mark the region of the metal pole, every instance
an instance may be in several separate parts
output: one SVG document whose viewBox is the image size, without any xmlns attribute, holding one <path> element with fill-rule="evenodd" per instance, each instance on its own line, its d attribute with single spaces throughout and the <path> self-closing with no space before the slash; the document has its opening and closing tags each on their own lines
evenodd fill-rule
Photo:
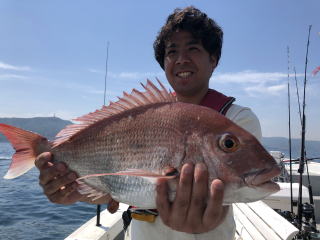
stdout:
<svg viewBox="0 0 320 240">
<path fill-rule="evenodd" d="M 97 219 L 96 226 L 101 226 L 100 222 L 100 218 L 101 206 L 99 203 L 97 206 L 96 213 Z"/>
</svg>

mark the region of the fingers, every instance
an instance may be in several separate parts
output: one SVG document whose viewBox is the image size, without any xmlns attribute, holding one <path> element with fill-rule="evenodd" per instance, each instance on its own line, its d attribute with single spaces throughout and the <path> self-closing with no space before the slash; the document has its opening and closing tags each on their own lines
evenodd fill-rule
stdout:
<svg viewBox="0 0 320 240">
<path fill-rule="evenodd" d="M 77 177 L 76 173 L 69 170 L 65 164 L 61 162 L 52 162 L 52 153 L 46 152 L 41 154 L 36 158 L 35 165 L 39 169 L 40 173 L 39 178 L 39 184 L 43 189 L 44 193 L 50 201 L 54 203 L 65 204 L 70 204 L 79 200 L 83 197 L 77 190 L 78 185 L 75 181 Z"/>
<path fill-rule="evenodd" d="M 82 196 L 77 190 L 77 184 L 75 183 L 74 183 L 67 185 L 62 187 L 62 188 L 55 192 L 51 194 L 50 195 L 46 194 L 49 200 L 54 203 L 61 204 L 65 204 L 65 205 L 74 203 L 82 198 Z"/>
<path fill-rule="evenodd" d="M 199 163 L 194 167 L 192 163 L 187 163 L 182 168 L 175 200 L 171 204 L 168 199 L 168 187 L 165 179 L 158 180 L 157 187 L 157 192 L 156 203 L 159 214 L 164 224 L 175 230 L 188 233 L 201 233 L 210 231 L 217 227 L 223 220 L 228 210 L 228 207 L 222 207 L 224 188 L 223 182 L 217 179 L 213 181 L 209 189 L 208 184 L 208 171 L 206 165 L 203 163 Z"/>
<path fill-rule="evenodd" d="M 44 193 L 51 202 L 61 204 L 70 204 L 74 203 L 78 201 L 84 201 L 90 203 L 107 203 L 111 201 L 111 203 L 108 208 L 110 212 L 114 212 L 119 208 L 119 203 L 111 199 L 111 197 L 109 195 L 104 198 L 94 201 L 86 196 L 81 194 L 77 191 L 78 187 L 78 183 L 75 181 L 78 177 L 76 173 L 70 170 L 66 164 L 62 162 L 52 162 L 52 153 L 46 152 L 41 154 L 36 158 L 35 165 L 39 169 L 40 173 L 39 178 L 39 184 L 43 189 Z"/>
<path fill-rule="evenodd" d="M 156 202 L 158 211 L 161 218 L 164 223 L 174 229 L 178 230 L 182 228 L 186 218 L 187 218 L 190 202 L 192 191 L 193 176 L 194 166 L 190 163 L 186 163 L 182 168 L 178 186 L 177 186 L 175 199 L 172 204 L 169 202 L 168 193 L 168 187 L 166 179 L 159 179 L 157 183 L 157 193 Z"/>
<path fill-rule="evenodd" d="M 114 213 L 118 210 L 119 206 L 119 202 L 115 201 L 116 200 L 111 199 L 108 204 L 107 208 L 110 213 Z"/>
<path fill-rule="evenodd" d="M 50 152 L 46 152 L 41 154 L 36 158 L 35 163 L 36 167 L 40 170 L 39 181 L 40 185 L 46 185 L 46 184 L 57 176 L 66 174 L 67 170 L 67 166 L 63 163 L 55 163 L 55 165 L 52 161 L 52 155 Z"/>
<path fill-rule="evenodd" d="M 187 218 L 191 197 L 192 192 L 193 178 L 194 168 L 193 164 L 187 163 L 182 167 L 181 174 L 177 191 L 176 197 L 172 206 L 171 212 L 171 219 L 173 223 L 174 224 L 178 226 L 182 224 L 183 220 Z"/>
<path fill-rule="evenodd" d="M 221 218 L 223 218 L 224 213 L 226 210 L 223 206 L 222 208 L 224 189 L 224 185 L 222 181 L 218 179 L 215 179 L 212 183 L 210 187 L 210 196 L 207 207 L 203 216 L 203 223 L 205 224 L 214 225 L 220 223 Z M 212 219 L 216 219 L 218 221 L 213 222 L 212 223 Z M 221 207 L 216 207 L 219 206 Z"/>
<path fill-rule="evenodd" d="M 196 219 L 202 218 L 205 209 L 207 204 L 208 186 L 208 173 L 206 165 L 204 163 L 200 163 L 195 165 L 194 178 L 192 192 L 192 196 L 190 205 L 190 209 L 188 213 L 188 215 L 189 221 L 194 222 L 192 221 L 197 221 Z"/>
<path fill-rule="evenodd" d="M 157 183 L 156 192 L 157 194 L 156 199 L 156 203 L 157 209 L 162 220 L 165 224 L 169 224 L 170 215 L 171 205 L 168 199 L 168 188 L 167 183 L 165 179 L 159 179 Z"/>
<path fill-rule="evenodd" d="M 46 195 L 51 195 L 60 190 L 62 190 L 61 188 L 66 186 L 74 182 L 74 186 L 75 185 L 77 185 L 74 181 L 76 180 L 77 176 L 74 172 L 68 172 L 68 173 L 53 180 L 44 185 L 42 185 L 44 191 Z"/>
<path fill-rule="evenodd" d="M 36 160 L 35 161 L 35 165 L 39 170 L 43 170 L 47 168 L 49 166 L 47 166 L 49 161 L 51 161 L 52 155 L 50 152 L 45 152 L 37 156 Z"/>
</svg>

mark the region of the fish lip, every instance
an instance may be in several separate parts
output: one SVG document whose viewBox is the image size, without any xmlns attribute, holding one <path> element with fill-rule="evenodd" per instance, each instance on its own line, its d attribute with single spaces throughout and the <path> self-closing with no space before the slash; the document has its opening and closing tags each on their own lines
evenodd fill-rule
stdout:
<svg viewBox="0 0 320 240">
<path fill-rule="evenodd" d="M 256 187 L 269 188 L 269 187 L 273 189 L 276 186 L 271 186 L 274 184 L 278 186 L 277 184 L 270 180 L 273 178 L 277 176 L 281 173 L 281 171 L 278 165 L 274 164 L 272 167 L 259 170 L 255 170 L 245 174 L 244 175 L 243 179 L 245 183 L 249 186 Z"/>
<path fill-rule="evenodd" d="M 250 184 L 246 182 L 246 185 L 249 187 L 259 189 L 265 192 L 274 193 L 280 191 L 280 186 L 275 182 L 270 180 L 259 184 L 253 185 L 254 184 Z"/>
<path fill-rule="evenodd" d="M 277 183 L 270 180 L 271 181 L 268 181 L 258 185 L 254 185 L 253 187 L 259 188 L 265 190 L 269 192 L 276 192 L 280 190 L 280 186 Z"/>
</svg>

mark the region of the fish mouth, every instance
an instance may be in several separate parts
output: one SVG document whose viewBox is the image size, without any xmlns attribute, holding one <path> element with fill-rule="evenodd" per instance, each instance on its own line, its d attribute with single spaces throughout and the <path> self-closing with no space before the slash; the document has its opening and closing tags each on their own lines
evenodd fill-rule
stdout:
<svg viewBox="0 0 320 240">
<path fill-rule="evenodd" d="M 279 185 L 271 180 L 273 178 L 277 176 L 281 173 L 281 171 L 278 165 L 274 165 L 270 168 L 266 168 L 261 170 L 255 170 L 245 174 L 244 177 L 244 182 L 250 187 L 255 187 L 263 189 L 267 191 L 274 192 L 279 191 L 280 189 Z"/>
<path fill-rule="evenodd" d="M 257 188 L 263 189 L 264 190 L 268 192 L 276 192 L 280 190 L 280 186 L 276 183 L 270 180 L 271 181 L 268 181 L 258 185 L 251 185 Z"/>
</svg>

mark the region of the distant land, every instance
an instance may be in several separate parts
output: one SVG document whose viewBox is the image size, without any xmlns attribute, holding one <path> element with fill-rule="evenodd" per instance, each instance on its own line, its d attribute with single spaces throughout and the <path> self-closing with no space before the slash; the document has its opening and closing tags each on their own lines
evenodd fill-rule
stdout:
<svg viewBox="0 0 320 240">
<path fill-rule="evenodd" d="M 289 142 L 288 138 L 280 137 L 263 137 L 262 142 L 263 145 L 267 150 L 272 151 L 280 151 L 284 153 L 285 153 L 286 157 L 289 158 Z M 310 158 L 315 157 L 320 158 L 320 141 L 306 141 L 305 144 L 306 148 L 307 158 Z M 300 151 L 301 153 L 301 140 L 299 139 L 291 139 L 292 158 L 297 158 L 301 156 Z"/>
<path fill-rule="evenodd" d="M 37 117 L 33 118 L 0 118 L 0 123 L 2 123 L 10 125 L 34 132 L 39 134 L 49 139 L 54 139 L 57 133 L 67 125 L 72 124 L 72 122 L 55 117 Z M 0 135 L 0 142 L 5 142 L 7 141 L 5 137 L 1 134 Z"/>
<path fill-rule="evenodd" d="M 55 135 L 63 128 L 67 125 L 72 124 L 72 122 L 55 117 L 36 117 L 34 118 L 0 118 L 0 123 L 4 123 L 37 133 L 50 139 L 54 139 Z M 283 137 L 265 137 L 262 139 L 262 143 L 267 150 L 272 151 L 280 151 L 286 154 L 287 157 L 289 157 L 288 153 L 289 151 L 288 143 L 288 139 Z M 306 141 L 306 149 L 308 158 L 315 157 L 320 157 L 320 141 Z M 301 142 L 300 139 L 292 139 L 292 158 L 298 158 L 300 155 Z M 6 138 L 0 133 L 0 142 L 7 142 Z"/>
</svg>

